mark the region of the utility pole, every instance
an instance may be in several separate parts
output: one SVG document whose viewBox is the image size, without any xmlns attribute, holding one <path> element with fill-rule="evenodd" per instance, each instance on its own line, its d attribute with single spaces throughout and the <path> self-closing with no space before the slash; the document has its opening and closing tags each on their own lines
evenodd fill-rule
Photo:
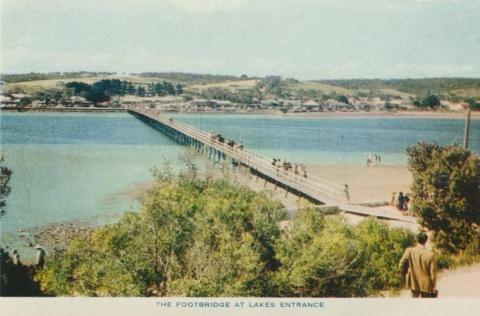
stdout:
<svg viewBox="0 0 480 316">
<path fill-rule="evenodd" d="M 467 113 L 465 125 L 464 138 L 464 149 L 468 149 L 469 131 L 470 122 L 471 110 L 469 109 L 468 108 Z"/>
</svg>

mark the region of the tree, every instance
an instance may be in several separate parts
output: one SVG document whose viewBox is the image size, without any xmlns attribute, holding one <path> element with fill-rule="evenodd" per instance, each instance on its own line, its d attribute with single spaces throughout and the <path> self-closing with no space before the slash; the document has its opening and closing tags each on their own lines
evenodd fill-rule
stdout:
<svg viewBox="0 0 480 316">
<path fill-rule="evenodd" d="M 83 93 L 85 93 L 91 90 L 91 85 L 90 85 L 86 83 L 73 81 L 74 82 L 69 82 L 65 84 L 65 87 L 73 90 L 74 95 L 80 95 Z"/>
<path fill-rule="evenodd" d="M 281 77 L 279 76 L 267 76 L 261 80 L 259 84 L 265 88 L 266 92 L 271 93 L 278 96 L 282 96 L 283 88 L 284 84 Z"/>
<path fill-rule="evenodd" d="M 478 225 L 480 225 L 480 159 L 475 154 L 456 145 L 442 147 L 437 144 L 420 143 L 407 149 L 409 157 L 409 168 L 413 175 L 413 210 L 418 216 L 422 225 L 432 231 L 435 243 L 438 247 L 451 253 L 456 253 L 464 250 L 479 237 Z"/>
<path fill-rule="evenodd" d="M 144 97 L 146 94 L 146 90 L 143 86 L 139 86 L 137 89 L 137 93 L 136 91 L 137 96 Z"/>
<path fill-rule="evenodd" d="M 478 100 L 478 101 L 473 98 L 468 98 L 465 100 L 469 105 L 471 110 L 476 111 L 480 111 L 480 100 Z"/>
<path fill-rule="evenodd" d="M 5 213 L 6 203 L 6 199 L 9 194 L 10 194 L 11 190 L 9 183 L 11 178 L 12 172 L 5 164 L 5 160 L 4 156 L 0 154 L 0 217 Z"/>
<path fill-rule="evenodd" d="M 336 100 L 339 102 L 347 104 L 349 104 L 349 102 L 348 97 L 347 97 L 344 95 L 341 95 L 337 96 Z"/>
<path fill-rule="evenodd" d="M 438 95 L 434 94 L 429 94 L 431 95 L 427 95 L 424 100 L 423 103 L 424 106 L 433 108 L 437 107 L 441 104 L 440 102 L 440 98 Z"/>
<path fill-rule="evenodd" d="M 441 103 L 440 97 L 438 95 L 434 94 L 428 94 L 425 98 L 418 100 L 418 99 L 413 101 L 413 104 L 418 107 L 429 108 L 437 108 Z"/>
<path fill-rule="evenodd" d="M 175 93 L 175 88 L 173 84 L 169 82 L 165 81 L 163 81 L 163 85 L 164 89 L 167 94 L 174 95 Z"/>
<path fill-rule="evenodd" d="M 175 93 L 173 94 L 178 95 L 179 95 L 183 94 L 184 90 L 183 91 L 183 86 L 180 84 L 176 84 L 175 87 Z"/>
</svg>

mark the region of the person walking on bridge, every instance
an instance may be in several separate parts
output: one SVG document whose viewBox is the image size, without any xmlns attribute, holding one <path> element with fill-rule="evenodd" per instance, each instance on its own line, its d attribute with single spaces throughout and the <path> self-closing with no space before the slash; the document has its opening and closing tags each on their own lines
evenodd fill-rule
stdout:
<svg viewBox="0 0 480 316">
<path fill-rule="evenodd" d="M 417 247 L 410 247 L 406 249 L 399 263 L 399 266 L 403 274 L 406 275 L 406 285 L 409 287 L 414 298 L 428 298 L 437 297 L 438 293 L 436 289 L 436 268 L 437 270 L 435 255 L 425 247 L 428 237 L 426 233 L 420 232 L 416 237 L 417 243 Z"/>
</svg>

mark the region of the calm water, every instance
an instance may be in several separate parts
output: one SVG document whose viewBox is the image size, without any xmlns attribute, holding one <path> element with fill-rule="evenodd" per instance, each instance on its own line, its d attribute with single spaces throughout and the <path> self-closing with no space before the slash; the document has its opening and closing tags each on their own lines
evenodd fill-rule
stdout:
<svg viewBox="0 0 480 316">
<path fill-rule="evenodd" d="M 285 158 L 292 161 L 312 163 L 333 164 L 365 164 L 367 155 L 377 153 L 382 155 L 382 162 L 389 164 L 407 164 L 405 149 L 419 141 L 436 141 L 441 144 L 463 144 L 464 120 L 429 119 L 355 118 L 316 118 L 312 119 L 255 115 L 180 114 L 170 116 L 204 130 L 220 132 L 229 138 L 240 140 L 249 148 L 270 157 Z M 480 154 L 480 121 L 476 120 L 471 122 L 470 148 Z"/>
<path fill-rule="evenodd" d="M 19 229 L 75 220 L 100 223 L 110 222 L 125 210 L 139 208 L 133 194 L 139 185 L 151 179 L 150 167 L 160 166 L 167 160 L 175 159 L 184 149 L 153 129 L 128 114 L 110 114 L 2 113 L 1 122 L 2 150 L 13 173 L 10 185 L 12 190 L 7 202 L 6 214 L 0 220 L 3 242 L 20 249 L 24 258 L 29 256 L 29 251 L 21 246 L 25 244 L 18 236 Z"/>
<path fill-rule="evenodd" d="M 6 155 L 8 165 L 13 171 L 11 183 L 12 190 L 7 202 L 7 213 L 1 220 L 3 239 L 16 235 L 20 228 L 29 227 L 73 220 L 83 220 L 91 222 L 106 222 L 126 210 L 138 208 L 131 192 L 140 184 L 151 180 L 150 169 L 154 166 L 161 166 L 165 160 L 175 160 L 184 149 L 177 145 L 160 133 L 128 114 L 30 113 L 1 113 L 1 136 L 2 152 Z M 367 153 L 380 153 L 384 163 L 391 164 L 406 163 L 405 148 L 421 140 L 435 140 L 441 144 L 462 143 L 464 122 L 460 120 L 324 118 L 312 119 L 273 117 L 258 115 L 196 115 L 178 114 L 171 117 L 210 131 L 220 132 L 228 137 L 240 140 L 249 148 L 268 156 L 309 163 L 346 164 L 364 164 Z M 472 121 L 471 148 L 480 153 L 480 121 Z"/>
</svg>

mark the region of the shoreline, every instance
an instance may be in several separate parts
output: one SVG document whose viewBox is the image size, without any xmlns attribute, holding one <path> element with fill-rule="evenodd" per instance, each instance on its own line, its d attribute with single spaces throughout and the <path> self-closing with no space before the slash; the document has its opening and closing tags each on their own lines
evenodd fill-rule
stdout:
<svg viewBox="0 0 480 316">
<path fill-rule="evenodd" d="M 95 112 L 102 113 L 107 112 L 111 113 L 112 112 L 116 112 L 127 113 L 129 109 L 123 108 L 79 108 L 57 107 L 53 107 L 35 108 L 31 107 L 19 108 L 13 108 L 5 107 L 0 110 L 0 112 L 15 112 L 19 113 L 26 112 L 77 112 L 81 113 L 88 112 Z"/>
<path fill-rule="evenodd" d="M 169 111 L 155 110 L 161 113 L 184 114 L 192 114 L 223 115 L 227 114 L 234 115 L 265 115 L 277 117 L 290 117 L 307 119 L 324 118 L 336 118 L 381 119 L 414 118 L 425 119 L 465 119 L 467 112 L 424 111 L 390 111 L 352 112 L 335 111 L 333 112 L 313 112 L 291 113 L 284 113 L 277 111 L 255 111 L 251 112 L 237 111 L 214 111 L 210 112 L 200 111 Z M 109 113 L 113 112 L 126 113 L 130 112 L 128 108 L 79 108 L 57 107 L 45 107 L 41 108 L 27 107 L 21 108 L 5 107 L 0 110 L 0 112 L 15 112 L 19 113 L 24 112 L 77 112 L 82 113 L 86 112 L 97 113 Z M 480 111 L 473 111 L 471 114 L 471 120 L 480 120 Z"/>
<path fill-rule="evenodd" d="M 410 192 L 411 176 L 406 165 L 380 165 L 368 167 L 357 165 L 332 165 L 310 164 L 306 166 L 309 173 L 331 182 L 343 185 L 348 182 L 350 188 L 351 202 L 355 204 L 389 202 L 393 191 Z M 14 240 L 9 240 L 10 248 L 17 247 L 24 260 L 30 260 L 34 254 L 33 246 L 38 243 L 45 247 L 45 249 L 63 248 L 75 237 L 88 234 L 94 229 L 108 224 L 84 219 L 80 220 L 70 220 L 53 223 L 47 223 L 34 227 L 24 227 L 10 233 Z M 245 186 L 254 191 L 266 193 L 271 199 L 280 201 L 292 217 L 299 208 L 312 204 L 303 198 L 297 196 L 274 184 L 252 174 L 246 168 L 228 168 L 222 172 L 221 168 L 210 170 L 211 174 L 216 178 L 225 178 L 237 185 Z M 155 185 L 153 180 L 134 183 L 129 189 L 117 193 L 136 199 L 149 188 Z M 348 223 L 354 225 L 362 221 L 366 217 L 358 215 L 343 213 Z M 392 227 L 405 227 L 404 223 L 388 221 Z M 393 213 L 397 212 L 396 208 L 384 204 L 379 206 L 390 209 Z M 411 229 L 415 229 L 416 225 L 407 225 Z M 121 216 L 114 219 L 115 223 Z"/>
</svg>

